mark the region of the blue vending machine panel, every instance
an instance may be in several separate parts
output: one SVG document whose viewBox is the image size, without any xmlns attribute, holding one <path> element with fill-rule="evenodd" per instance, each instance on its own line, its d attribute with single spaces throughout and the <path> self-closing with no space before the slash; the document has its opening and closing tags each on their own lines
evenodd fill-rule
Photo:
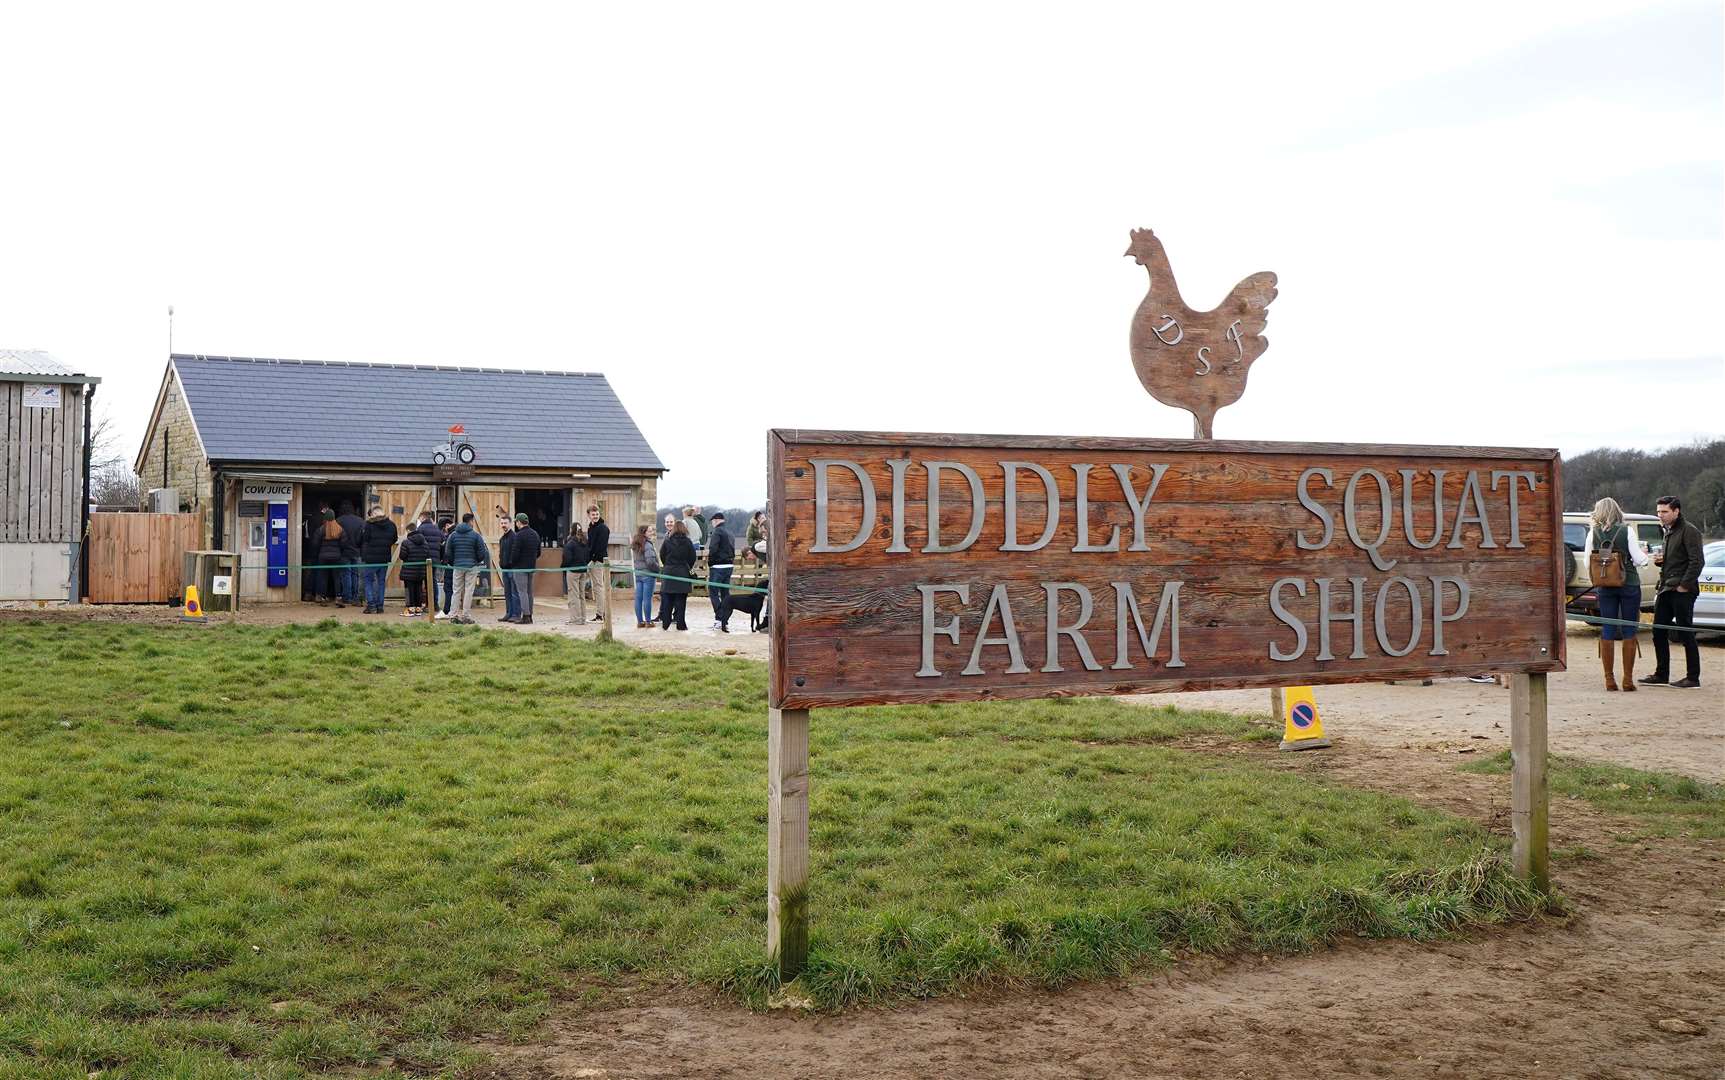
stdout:
<svg viewBox="0 0 1725 1080">
<path fill-rule="evenodd" d="M 286 588 L 288 583 L 289 549 L 289 504 L 285 502 L 270 502 L 268 508 L 268 546 L 267 550 L 268 568 L 268 586 Z"/>
</svg>

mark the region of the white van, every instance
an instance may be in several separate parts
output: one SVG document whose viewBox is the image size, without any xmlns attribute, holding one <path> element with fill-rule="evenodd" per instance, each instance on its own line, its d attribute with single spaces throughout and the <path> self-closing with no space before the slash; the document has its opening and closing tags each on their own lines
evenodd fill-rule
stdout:
<svg viewBox="0 0 1725 1080">
<path fill-rule="evenodd" d="M 1598 608 L 1588 570 L 1588 558 L 1592 550 L 1591 513 L 1586 511 L 1566 512 L 1563 516 L 1567 610 L 1574 614 L 1598 615 Z M 1662 551 L 1664 540 L 1663 529 L 1656 516 L 1643 514 L 1624 514 L 1625 522 L 1651 555 Z M 1660 568 L 1650 561 L 1648 565 L 1638 568 L 1642 586 L 1641 607 L 1646 612 L 1654 608 Z"/>
</svg>

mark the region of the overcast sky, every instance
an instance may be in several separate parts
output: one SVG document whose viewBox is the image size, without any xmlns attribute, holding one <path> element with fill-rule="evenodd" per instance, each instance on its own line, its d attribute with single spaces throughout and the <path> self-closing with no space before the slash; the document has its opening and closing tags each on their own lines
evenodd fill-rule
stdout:
<svg viewBox="0 0 1725 1080">
<path fill-rule="evenodd" d="M 1655 449 L 1725 432 L 1725 368 L 1719 324 L 1725 285 L 1725 34 L 1719 4 L 1491 3 L 1007 5 L 234 5 L 11 5 L 0 19 L 7 55 L 0 74 L 0 347 L 40 348 L 97 375 L 134 451 L 165 364 L 169 303 L 179 352 L 603 371 L 667 466 L 661 501 L 758 505 L 765 495 L 765 429 L 783 427 L 1186 437 L 1191 418 L 1150 399 L 1133 375 L 1126 335 L 1147 276 L 1123 254 L 1132 226 L 1155 228 L 1193 307 L 1208 308 L 1251 271 L 1275 270 L 1281 285 L 1245 398 L 1216 417 L 1218 438 Z M 523 424 L 558 424 L 523 401 Z"/>
</svg>

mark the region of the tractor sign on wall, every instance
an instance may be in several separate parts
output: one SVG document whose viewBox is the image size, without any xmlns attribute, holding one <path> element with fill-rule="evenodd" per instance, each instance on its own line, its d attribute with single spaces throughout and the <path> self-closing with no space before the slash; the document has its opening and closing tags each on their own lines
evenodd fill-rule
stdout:
<svg viewBox="0 0 1725 1080">
<path fill-rule="evenodd" d="M 462 464 L 472 464 L 476 459 L 476 449 L 466 439 L 463 424 L 452 425 L 448 430 L 450 437 L 449 441 L 433 448 L 432 463 L 436 466 L 447 464 L 452 458 Z"/>
</svg>

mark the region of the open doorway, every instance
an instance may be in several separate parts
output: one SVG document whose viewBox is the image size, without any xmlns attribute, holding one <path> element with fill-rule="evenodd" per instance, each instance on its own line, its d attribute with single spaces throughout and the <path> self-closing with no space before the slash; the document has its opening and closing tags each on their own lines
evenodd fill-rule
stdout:
<svg viewBox="0 0 1725 1080">
<path fill-rule="evenodd" d="M 311 541 L 322 524 L 324 510 L 329 509 L 338 516 L 350 512 L 363 519 L 368 509 L 365 502 L 365 489 L 363 484 L 304 484 L 302 488 L 302 520 L 300 524 L 302 563 L 309 564 L 316 561 L 316 544 Z M 311 600 L 316 575 L 302 571 L 300 575 L 302 600 Z"/>
<path fill-rule="evenodd" d="M 528 515 L 530 526 L 537 532 L 544 547 L 558 546 L 569 529 L 570 490 L 566 488 L 552 489 L 519 488 L 515 489 L 515 513 Z"/>
</svg>

